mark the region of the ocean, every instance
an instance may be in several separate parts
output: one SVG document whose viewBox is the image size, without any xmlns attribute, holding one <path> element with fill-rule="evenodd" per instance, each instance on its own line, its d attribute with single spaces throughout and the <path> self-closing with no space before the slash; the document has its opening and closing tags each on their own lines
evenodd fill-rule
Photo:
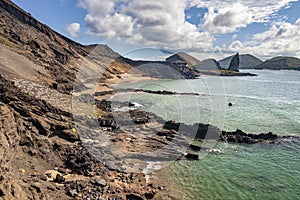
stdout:
<svg viewBox="0 0 300 200">
<path fill-rule="evenodd" d="M 139 109 L 153 112 L 167 120 L 173 120 L 190 124 L 198 122 L 211 124 L 227 131 L 232 131 L 239 129 L 245 132 L 255 134 L 272 132 L 279 135 L 300 135 L 300 71 L 243 70 L 243 71 L 258 74 L 254 77 L 224 77 L 204 76 L 198 79 L 190 80 L 152 80 L 134 83 L 117 85 L 116 87 L 145 89 L 150 90 L 161 90 L 190 93 L 196 93 L 200 95 L 162 95 L 143 93 L 138 93 L 118 95 L 118 100 L 135 102 L 141 105 Z M 293 199 L 300 199 L 300 141 L 296 139 L 287 139 L 278 144 L 265 144 L 245 145 L 215 142 L 209 145 L 223 153 L 201 155 L 201 161 L 181 161 L 171 162 L 156 173 L 156 178 L 169 185 L 169 189 L 180 199 Z M 227 105 L 232 102 L 232 106 Z"/>
</svg>

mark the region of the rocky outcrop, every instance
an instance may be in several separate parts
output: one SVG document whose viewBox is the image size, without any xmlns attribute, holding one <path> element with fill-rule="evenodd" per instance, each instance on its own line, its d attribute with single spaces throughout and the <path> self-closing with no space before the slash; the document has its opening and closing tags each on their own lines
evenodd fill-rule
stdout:
<svg viewBox="0 0 300 200">
<path fill-rule="evenodd" d="M 239 66 L 240 62 L 239 57 L 239 53 L 237 53 L 232 59 L 229 66 L 228 70 L 232 71 L 239 72 Z"/>
<path fill-rule="evenodd" d="M 190 160 L 199 160 L 199 155 L 194 153 L 189 152 L 184 155 L 185 159 Z"/>
<path fill-rule="evenodd" d="M 273 143 L 277 141 L 280 137 L 277 135 L 270 132 L 269 133 L 253 134 L 248 134 L 238 129 L 237 130 L 233 132 L 229 132 L 223 131 L 218 140 L 221 141 L 231 142 L 236 143 L 246 144 L 263 143 Z"/>
<path fill-rule="evenodd" d="M 73 131 L 74 123 L 70 113 L 57 108 L 42 100 L 38 99 L 23 92 L 10 81 L 0 76 L 0 172 L 0 195 L 2 199 L 55 199 L 58 197 L 62 199 L 75 198 L 83 198 L 88 199 L 103 198 L 107 199 L 114 195 L 119 197 L 125 200 L 127 194 L 133 194 L 147 200 L 150 194 L 154 197 L 159 190 L 155 187 L 142 184 L 145 179 L 143 174 L 136 174 L 128 173 L 123 170 L 118 170 L 112 169 L 102 163 L 89 153 L 85 146 L 81 144 L 78 133 Z M 141 111 L 132 111 L 132 118 L 139 123 L 144 120 L 148 121 L 147 114 Z"/>
<path fill-rule="evenodd" d="M 186 136 L 186 137 L 193 138 L 196 140 L 211 139 L 217 139 L 219 136 L 221 132 L 221 130 L 216 127 L 212 126 L 208 124 L 198 123 L 192 124 L 194 125 L 189 125 L 172 121 L 166 121 L 163 128 L 166 129 L 174 130 Z"/>
<path fill-rule="evenodd" d="M 108 91 L 99 92 L 95 92 L 94 95 L 95 96 L 103 96 L 109 94 L 126 93 L 147 93 L 151 94 L 168 95 L 192 95 L 197 96 L 201 95 L 199 93 L 185 92 L 178 92 L 162 90 L 157 90 L 159 91 L 154 90 L 136 89 L 127 88 L 125 89 L 116 89 Z"/>
<path fill-rule="evenodd" d="M 257 74 L 255 74 L 247 72 L 229 71 L 231 70 L 220 70 L 219 72 L 219 76 L 257 76 Z"/>
</svg>

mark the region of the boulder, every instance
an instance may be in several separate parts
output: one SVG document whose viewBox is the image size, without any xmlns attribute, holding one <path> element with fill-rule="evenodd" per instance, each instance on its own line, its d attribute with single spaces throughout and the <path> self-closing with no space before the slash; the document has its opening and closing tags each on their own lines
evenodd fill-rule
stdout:
<svg viewBox="0 0 300 200">
<path fill-rule="evenodd" d="M 185 159 L 190 160 L 199 160 L 199 156 L 200 155 L 196 154 L 190 152 L 187 152 L 185 155 Z"/>
<path fill-rule="evenodd" d="M 128 194 L 127 196 L 126 194 L 126 199 L 131 200 L 142 200 L 144 199 L 140 196 L 136 194 Z"/>
<path fill-rule="evenodd" d="M 55 180 L 54 178 L 54 182 L 61 183 L 65 182 L 65 178 L 59 174 L 57 174 Z"/>
<path fill-rule="evenodd" d="M 191 150 L 196 151 L 200 151 L 201 149 L 201 147 L 196 145 L 190 144 L 189 147 Z"/>
</svg>

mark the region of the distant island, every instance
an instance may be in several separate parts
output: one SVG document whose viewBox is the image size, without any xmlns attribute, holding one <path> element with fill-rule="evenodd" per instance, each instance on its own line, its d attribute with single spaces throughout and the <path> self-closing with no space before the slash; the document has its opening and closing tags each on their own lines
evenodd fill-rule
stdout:
<svg viewBox="0 0 300 200">
<path fill-rule="evenodd" d="M 263 61 L 256 57 L 250 54 L 244 54 L 240 55 L 240 69 L 252 69 L 261 70 L 265 69 L 272 70 L 300 70 L 300 59 L 293 57 L 279 56 Z M 234 56 L 229 56 L 219 61 L 220 65 L 223 66 L 227 66 L 230 62 L 230 61 L 233 57 Z"/>
<path fill-rule="evenodd" d="M 280 57 L 275 57 L 264 62 L 252 68 L 255 69 L 261 69 L 278 70 L 300 70 L 300 59 L 293 57 L 286 57 L 278 56 Z"/>
<path fill-rule="evenodd" d="M 169 66 L 182 74 L 186 78 L 194 78 L 203 75 L 226 76 L 256 76 L 255 74 L 244 72 L 240 72 L 240 69 L 252 69 L 261 70 L 265 69 L 272 70 L 300 70 L 300 59 L 293 57 L 287 57 L 281 56 L 275 57 L 265 61 L 263 61 L 256 57 L 250 54 L 241 54 L 237 53 L 234 55 L 225 58 L 218 61 L 212 58 L 207 59 L 200 61 L 188 54 L 183 52 L 180 52 L 167 58 L 164 64 Z"/>
<path fill-rule="evenodd" d="M 221 66 L 219 62 L 214 59 L 208 59 L 201 61 L 200 61 L 193 57 L 183 52 L 181 52 L 171 56 L 166 59 L 167 64 L 174 69 L 182 73 L 185 77 L 189 78 L 193 78 L 202 75 L 225 76 L 256 76 L 255 74 L 249 73 L 240 72 L 239 69 L 240 62 L 239 53 L 232 57 L 228 66 L 224 67 Z"/>
</svg>

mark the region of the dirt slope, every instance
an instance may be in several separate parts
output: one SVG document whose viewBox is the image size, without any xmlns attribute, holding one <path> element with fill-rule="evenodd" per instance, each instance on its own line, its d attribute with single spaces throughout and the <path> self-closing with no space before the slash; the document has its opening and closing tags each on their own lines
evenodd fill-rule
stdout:
<svg viewBox="0 0 300 200">
<path fill-rule="evenodd" d="M 123 61 L 122 57 L 104 45 L 95 45 L 85 46 L 77 43 L 57 33 L 35 19 L 29 14 L 8 0 L 0 0 L 0 7 L 0 199 L 88 199 L 106 199 L 113 198 L 126 199 L 130 198 L 143 199 L 153 196 L 158 192 L 157 186 L 146 185 L 144 174 L 133 174 L 125 171 L 113 169 L 105 166 L 93 157 L 82 144 L 80 140 L 80 134 L 77 130 L 74 123 L 71 106 L 73 86 L 78 77 L 78 71 L 83 75 L 94 75 L 90 78 L 99 79 L 99 85 L 110 89 L 109 83 L 121 78 L 121 75 L 131 69 L 130 65 Z M 102 113 L 106 113 L 97 108 Z"/>
</svg>

